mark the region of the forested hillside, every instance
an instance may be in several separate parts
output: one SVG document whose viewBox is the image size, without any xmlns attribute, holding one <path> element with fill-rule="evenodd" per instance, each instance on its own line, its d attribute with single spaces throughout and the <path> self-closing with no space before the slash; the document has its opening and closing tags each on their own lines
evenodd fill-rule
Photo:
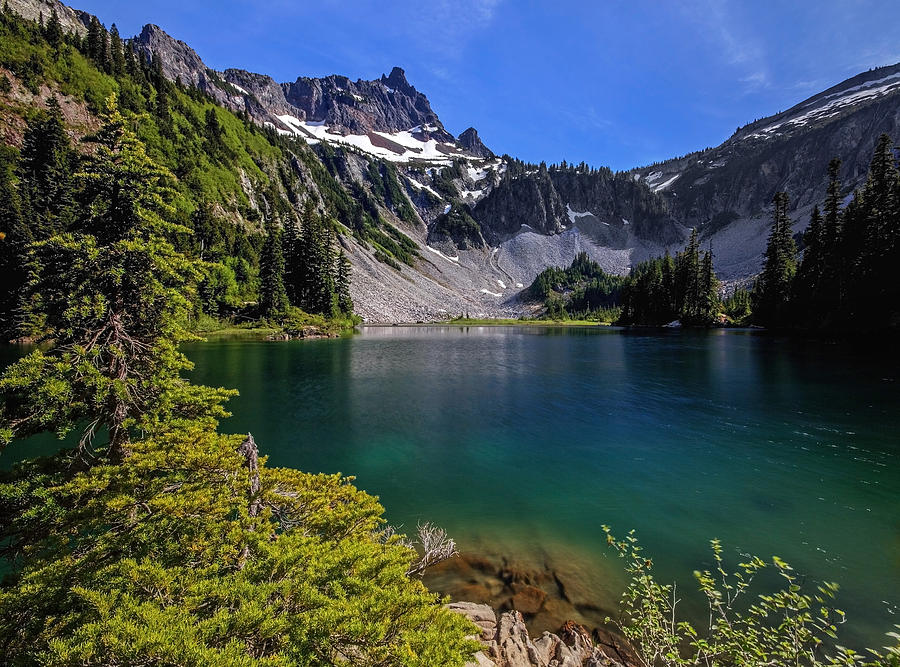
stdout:
<svg viewBox="0 0 900 667">
<path fill-rule="evenodd" d="M 27 278 L 26 245 L 61 232 L 78 230 L 90 206 L 89 188 L 76 177 L 85 159 L 96 150 L 94 131 L 106 99 L 115 94 L 122 111 L 133 118 L 133 126 L 151 158 L 176 176 L 169 200 L 178 227 L 170 237 L 179 247 L 204 261 L 204 278 L 190 317 L 196 322 L 206 316 L 283 317 L 289 304 L 328 317 L 352 314 L 347 264 L 337 256 L 335 211 L 340 207 L 353 209 L 345 192 L 332 180 L 308 148 L 282 138 L 218 106 L 195 88 L 186 88 L 163 77 L 159 60 L 143 61 L 120 38 L 114 27 L 109 32 L 94 18 L 83 39 L 74 33 L 63 33 L 54 12 L 42 26 L 4 10 L 0 19 L 0 94 L 3 100 L 2 121 L 8 144 L 3 147 L 0 187 L 4 238 L 0 247 L 0 268 L 6 289 L 0 311 L 5 337 L 34 332 L 17 330 L 19 297 Z M 285 289 L 289 300 L 264 296 Z M 321 191 L 329 193 L 329 201 L 321 199 Z"/>
</svg>

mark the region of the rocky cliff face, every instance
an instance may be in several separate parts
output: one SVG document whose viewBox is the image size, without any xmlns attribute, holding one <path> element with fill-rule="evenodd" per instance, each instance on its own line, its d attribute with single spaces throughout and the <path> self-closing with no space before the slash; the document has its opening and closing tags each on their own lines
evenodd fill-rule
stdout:
<svg viewBox="0 0 900 667">
<path fill-rule="evenodd" d="M 900 64 L 872 70 L 849 79 L 780 113 L 744 126 L 720 146 L 633 171 L 653 189 L 664 195 L 673 216 L 686 226 L 697 226 L 708 238 L 731 222 L 767 215 L 774 193 L 784 190 L 791 198 L 793 210 L 802 212 L 824 199 L 828 161 L 836 155 L 843 160 L 841 175 L 848 192 L 864 180 L 877 138 L 883 132 L 900 139 Z"/>
<path fill-rule="evenodd" d="M 492 159 L 495 157 L 494 153 L 487 148 L 478 135 L 477 131 L 474 127 L 470 127 L 457 137 L 457 142 L 471 154 L 486 159 Z"/>
<path fill-rule="evenodd" d="M 365 134 L 372 131 L 395 132 L 418 128 L 422 134 L 442 142 L 453 142 L 455 138 L 444 130 L 436 113 L 431 109 L 429 101 L 408 82 L 402 69 L 395 66 L 389 75 L 373 81 L 358 80 L 354 82 L 344 76 L 334 75 L 323 78 L 300 77 L 295 82 L 282 84 L 286 101 L 303 112 L 302 120 L 323 122 L 330 128 L 352 134 Z"/>
<path fill-rule="evenodd" d="M 53 11 L 56 11 L 62 27 L 64 31 L 85 34 L 90 21 L 91 15 L 86 12 L 73 9 L 56 0 L 5 0 L 10 9 L 20 15 L 30 20 L 38 21 L 42 17 L 45 22 L 49 19 Z"/>
<path fill-rule="evenodd" d="M 651 191 L 645 184 L 625 174 L 614 174 L 608 169 L 591 169 L 584 167 L 540 167 L 522 175 L 506 178 L 476 205 L 474 214 L 489 241 L 498 243 L 525 228 L 544 234 L 557 234 L 576 225 L 603 247 L 624 248 L 635 238 L 661 245 L 680 244 L 685 236 L 685 231 L 670 214 L 665 200 Z"/>
</svg>

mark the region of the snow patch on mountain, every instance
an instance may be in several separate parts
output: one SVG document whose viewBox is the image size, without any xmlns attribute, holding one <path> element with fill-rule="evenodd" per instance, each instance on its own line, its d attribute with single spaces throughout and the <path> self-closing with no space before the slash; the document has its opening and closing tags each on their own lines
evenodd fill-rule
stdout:
<svg viewBox="0 0 900 667">
<path fill-rule="evenodd" d="M 303 121 L 289 114 L 275 116 L 288 130 L 279 130 L 285 134 L 289 133 L 302 138 L 309 143 L 321 141 L 350 146 L 377 157 L 393 162 L 404 162 L 422 161 L 447 166 L 451 164 L 450 153 L 459 154 L 458 147 L 448 144 L 440 144 L 434 139 L 423 141 L 413 136 L 423 130 L 418 126 L 409 130 L 394 133 L 380 132 L 373 132 L 366 134 L 339 134 L 331 132 L 323 121 Z M 427 131 L 437 131 L 435 127 L 427 125 L 423 128 Z M 384 146 L 377 137 L 385 139 Z"/>
<path fill-rule="evenodd" d="M 586 217 L 594 217 L 594 214 L 590 212 L 578 212 L 573 210 L 567 202 L 566 208 L 568 217 L 571 223 L 575 223 L 577 218 Z"/>
<path fill-rule="evenodd" d="M 785 131 L 795 129 L 805 125 L 839 115 L 847 108 L 869 100 L 895 92 L 900 89 L 900 74 L 896 74 L 875 81 L 851 87 L 846 90 L 828 95 L 807 104 L 803 108 L 814 107 L 804 113 L 772 124 L 749 134 L 747 138 L 758 138 L 765 139 Z M 823 104 L 820 103 L 830 98 L 835 98 Z"/>
</svg>

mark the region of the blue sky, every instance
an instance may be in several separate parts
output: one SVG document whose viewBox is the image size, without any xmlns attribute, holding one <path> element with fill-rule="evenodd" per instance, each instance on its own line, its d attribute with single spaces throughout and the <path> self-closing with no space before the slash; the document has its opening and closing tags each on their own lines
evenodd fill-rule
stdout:
<svg viewBox="0 0 900 667">
<path fill-rule="evenodd" d="M 315 0 L 195 0 L 135 2 L 123 0 L 75 0 L 74 6 L 97 14 L 106 25 L 116 23 L 124 37 L 137 33 L 149 21 L 190 44 L 211 68 L 238 67 L 271 75 L 278 81 L 336 73 L 370 80 L 400 65 L 413 85 L 426 94 L 448 130 L 456 134 L 474 125 L 489 148 L 531 161 L 574 161 L 625 169 L 721 143 L 740 125 L 780 110 L 870 67 L 900 62 L 900 3 L 893 0 L 744 0 L 556 0 L 541 2 L 522 0 Z"/>
</svg>

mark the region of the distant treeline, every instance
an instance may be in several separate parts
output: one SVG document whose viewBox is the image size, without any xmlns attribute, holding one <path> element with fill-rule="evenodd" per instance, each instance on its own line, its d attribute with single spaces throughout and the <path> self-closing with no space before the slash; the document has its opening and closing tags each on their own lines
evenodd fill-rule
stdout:
<svg viewBox="0 0 900 667">
<path fill-rule="evenodd" d="M 620 324 L 659 325 L 678 319 L 684 325 L 753 324 L 780 329 L 841 331 L 850 329 L 885 330 L 900 327 L 900 283 L 895 272 L 900 264 L 900 171 L 890 136 L 880 136 L 865 184 L 851 194 L 847 205 L 838 176 L 841 162 L 837 157 L 829 164 L 827 196 L 822 208 L 815 206 L 802 240 L 802 255 L 798 250 L 788 214 L 789 198 L 785 192 L 775 194 L 772 228 L 767 245 L 764 265 L 751 290 L 739 289 L 723 300 L 713 268 L 713 250 L 702 251 L 695 230 L 684 251 L 638 263 L 626 278 L 607 274 L 584 253 L 579 254 L 568 269 L 550 268 L 540 273 L 531 286 L 531 295 L 544 300 L 548 318 L 608 319 L 611 313 L 618 311 L 615 321 Z"/>
</svg>

